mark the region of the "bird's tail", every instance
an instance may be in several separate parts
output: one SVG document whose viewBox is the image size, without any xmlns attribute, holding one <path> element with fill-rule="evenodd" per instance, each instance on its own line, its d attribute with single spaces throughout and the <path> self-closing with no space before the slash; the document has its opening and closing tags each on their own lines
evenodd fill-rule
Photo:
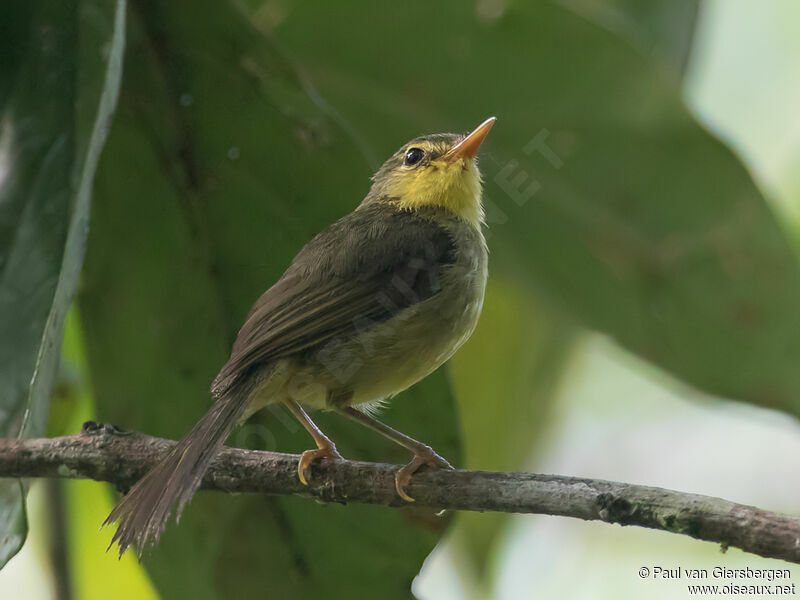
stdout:
<svg viewBox="0 0 800 600">
<path fill-rule="evenodd" d="M 177 443 L 164 458 L 133 486 L 130 490 L 117 504 L 102 525 L 119 522 L 109 548 L 116 542 L 121 556 L 132 543 L 140 556 L 148 545 L 154 547 L 163 532 L 173 508 L 177 505 L 177 519 L 198 488 L 211 461 L 245 412 L 249 395 L 239 390 L 230 390 L 215 401 L 211 408 L 184 438 Z"/>
</svg>

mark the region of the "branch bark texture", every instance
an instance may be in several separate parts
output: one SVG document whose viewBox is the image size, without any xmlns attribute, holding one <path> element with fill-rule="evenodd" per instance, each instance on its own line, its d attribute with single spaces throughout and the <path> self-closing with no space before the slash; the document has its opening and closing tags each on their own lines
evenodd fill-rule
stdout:
<svg viewBox="0 0 800 600">
<path fill-rule="evenodd" d="M 738 548 L 754 554 L 800 564 L 800 519 L 717 498 L 652 487 L 592 479 L 525 473 L 426 470 L 416 473 L 408 489 L 417 506 L 441 509 L 547 514 L 657 529 Z M 203 489 L 312 497 L 326 502 L 379 504 L 391 507 L 408 506 L 395 493 L 394 476 L 397 465 L 350 461 L 322 462 L 313 465 L 310 486 L 301 485 L 297 477 L 298 455 L 226 448 L 214 460 L 203 482 Z M 80 435 L 26 440 L 0 439 L 0 477 L 31 478 L 40 477 L 85 478 L 112 483 L 124 491 L 137 481 L 175 442 L 88 423 Z"/>
</svg>

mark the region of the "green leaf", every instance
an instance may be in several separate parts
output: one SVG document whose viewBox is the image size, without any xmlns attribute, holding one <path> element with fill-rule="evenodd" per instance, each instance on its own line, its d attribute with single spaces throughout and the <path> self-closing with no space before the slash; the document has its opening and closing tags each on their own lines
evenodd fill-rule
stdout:
<svg viewBox="0 0 800 600">
<path fill-rule="evenodd" d="M 560 0 L 563 5 L 630 42 L 636 50 L 649 57 L 666 63 L 667 68 L 674 69 L 676 77 L 679 81 L 688 63 L 699 9 L 698 0 Z"/>
<path fill-rule="evenodd" d="M 0 390 L 0 437 L 43 435 L 45 428 L 49 396 L 59 359 L 64 318 L 77 284 L 84 253 L 93 176 L 113 110 L 121 74 L 121 59 L 124 42 L 124 5 L 84 1 L 77 3 L 13 3 L 3 25 L 9 35 L 0 37 L 0 84 L 0 238 Z M 0 566 L 18 551 L 25 539 L 24 491 L 16 481 L 0 482 Z"/>
<path fill-rule="evenodd" d="M 362 151 L 269 41 L 231 3 L 185 2 L 132 3 L 126 73 L 118 112 L 98 174 L 90 240 L 79 304 L 99 418 L 122 427 L 175 438 L 183 435 L 210 405 L 208 389 L 254 299 L 278 278 L 296 252 L 319 230 L 355 207 L 367 191 L 371 171 Z M 449 521 L 428 511 L 361 506 L 325 506 L 306 499 L 198 494 L 176 526 L 170 525 L 159 547 L 143 560 L 160 594 L 166 598 L 272 597 L 313 598 L 410 598 L 410 584 Z M 459 463 L 458 422 L 444 374 L 436 374 L 396 399 L 385 420 L 432 445 L 445 456 Z M 281 407 L 264 410 L 230 438 L 231 445 L 294 451 L 310 448 L 311 438 Z M 409 454 L 370 432 L 334 415 L 313 416 L 347 457 L 406 463 Z"/>
<path fill-rule="evenodd" d="M 358 122 L 366 140 L 386 154 L 411 132 L 469 129 L 491 113 L 499 116 L 482 156 L 491 228 L 492 272 L 516 281 L 593 328 L 609 333 L 625 346 L 704 391 L 800 414 L 800 343 L 800 269 L 795 254 L 745 168 L 730 151 L 693 120 L 682 103 L 679 81 L 665 63 L 557 4 L 516 2 L 488 17 L 461 3 L 407 3 L 389 6 L 354 2 L 333 8 L 322 2 L 293 3 L 275 32 L 276 38 L 299 57 L 323 94 L 345 117 Z"/>
<path fill-rule="evenodd" d="M 578 332 L 571 320 L 551 309 L 538 305 L 514 284 L 494 278 L 489 282 L 480 323 L 472 337 L 449 363 L 449 373 L 461 410 L 466 469 L 511 471 L 520 470 L 527 465 L 549 423 L 559 383 Z M 476 584 L 486 584 L 486 594 L 490 588 L 490 574 L 485 572 L 488 557 L 509 516 L 501 513 L 459 513 L 453 534 L 470 565 L 468 572 Z"/>
<path fill-rule="evenodd" d="M 461 411 L 466 468 L 490 470 L 522 470 L 533 459 L 544 431 L 548 427 L 560 380 L 580 330 L 571 319 L 522 292 L 516 285 L 493 278 L 489 284 L 481 320 L 473 337 L 451 361 L 449 370 Z M 634 47 L 659 58 L 679 74 L 684 69 L 690 50 L 697 10 L 697 0 L 670 2 L 563 0 L 563 4 L 578 14 L 629 40 Z M 469 568 L 461 570 L 473 584 L 488 593 L 493 584 L 491 571 L 487 569 L 496 542 L 505 529 L 509 515 L 500 514 L 459 513 L 452 536 L 458 551 L 468 562 Z"/>
<path fill-rule="evenodd" d="M 84 600 L 108 600 L 112 588 L 114 600 L 157 600 L 157 595 L 144 568 L 133 553 L 128 553 L 120 559 L 116 552 L 107 552 L 113 533 L 111 528 L 97 528 L 97 516 L 110 513 L 115 500 L 107 487 L 88 480 L 63 480 L 66 530 L 65 545 L 73 598 Z M 93 400 L 89 393 L 88 372 L 77 306 L 73 304 L 65 320 L 60 371 L 56 389 L 64 390 L 57 395 L 54 391 L 47 435 L 69 435 L 81 429 L 82 422 L 97 419 Z"/>
</svg>

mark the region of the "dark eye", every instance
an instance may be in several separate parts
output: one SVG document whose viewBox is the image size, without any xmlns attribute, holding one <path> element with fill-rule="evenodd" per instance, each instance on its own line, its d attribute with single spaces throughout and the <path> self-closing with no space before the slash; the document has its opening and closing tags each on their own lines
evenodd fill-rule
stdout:
<svg viewBox="0 0 800 600">
<path fill-rule="evenodd" d="M 417 164 L 424 156 L 425 153 L 422 149 L 414 147 L 409 149 L 405 157 L 404 164 L 410 166 Z"/>
</svg>

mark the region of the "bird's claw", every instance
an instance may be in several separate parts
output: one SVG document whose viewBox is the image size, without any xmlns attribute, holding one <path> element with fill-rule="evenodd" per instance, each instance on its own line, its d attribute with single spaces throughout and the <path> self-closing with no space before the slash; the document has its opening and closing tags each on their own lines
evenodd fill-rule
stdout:
<svg viewBox="0 0 800 600">
<path fill-rule="evenodd" d="M 407 502 L 414 502 L 415 500 L 405 491 L 410 482 L 412 477 L 422 466 L 426 466 L 437 469 L 453 469 L 452 465 L 445 459 L 429 448 L 426 451 L 415 454 L 410 462 L 398 470 L 395 474 L 395 485 L 398 495 Z"/>
<path fill-rule="evenodd" d="M 308 485 L 307 471 L 312 462 L 321 459 L 328 459 L 339 460 L 343 459 L 336 449 L 335 445 L 320 448 L 307 450 L 301 454 L 298 464 L 298 478 L 303 485 Z"/>
</svg>

